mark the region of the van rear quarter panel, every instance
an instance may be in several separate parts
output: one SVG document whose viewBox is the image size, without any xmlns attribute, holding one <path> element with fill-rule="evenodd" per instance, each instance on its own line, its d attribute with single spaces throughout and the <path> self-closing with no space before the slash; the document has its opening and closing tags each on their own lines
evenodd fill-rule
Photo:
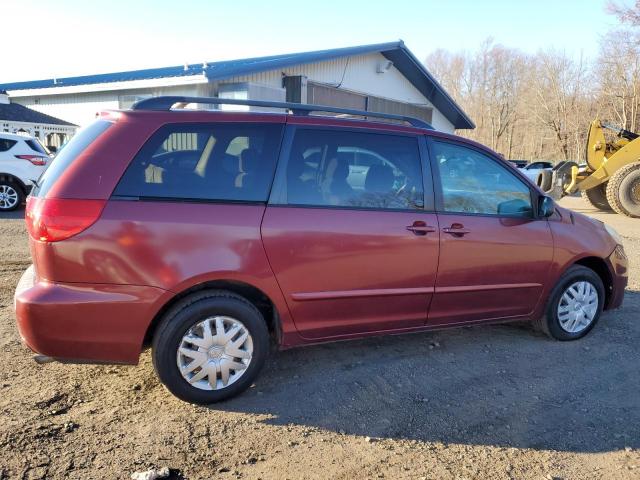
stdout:
<svg viewBox="0 0 640 480">
<path fill-rule="evenodd" d="M 37 252 L 38 277 L 61 283 L 80 283 L 149 286 L 166 290 L 162 304 L 170 300 L 176 294 L 208 281 L 229 280 L 247 283 L 259 289 L 272 300 L 279 313 L 284 337 L 296 334 L 284 299 L 269 265 L 261 240 L 260 227 L 265 208 L 263 204 L 225 204 L 110 200 L 107 204 L 99 221 L 78 235 L 61 242 L 40 245 Z M 135 319 L 139 324 L 140 343 L 153 317 Z"/>
<path fill-rule="evenodd" d="M 289 338 L 297 337 L 284 300 L 271 271 L 261 242 L 260 226 L 265 206 L 254 204 L 230 204 L 109 200 L 117 184 L 134 157 L 154 132 L 168 124 L 243 122 L 248 123 L 285 123 L 286 115 L 201 111 L 194 110 L 177 112 L 133 111 L 108 113 L 102 117 L 115 122 L 75 159 L 46 194 L 47 198 L 88 199 L 108 200 L 99 220 L 82 233 L 61 242 L 45 243 L 31 239 L 30 248 L 39 279 L 68 285 L 81 284 L 155 287 L 165 292 L 150 310 L 158 310 L 178 293 L 201 283 L 214 280 L 231 280 L 247 283 L 259 289 L 273 301 L 279 313 L 284 343 Z M 130 311 L 138 341 L 131 342 L 140 344 L 154 315 L 135 315 Z"/>
</svg>

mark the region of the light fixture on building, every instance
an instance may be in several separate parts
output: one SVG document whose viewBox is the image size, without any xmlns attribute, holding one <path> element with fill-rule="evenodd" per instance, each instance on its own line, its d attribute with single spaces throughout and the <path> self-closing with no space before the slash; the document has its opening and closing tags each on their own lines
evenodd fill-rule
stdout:
<svg viewBox="0 0 640 480">
<path fill-rule="evenodd" d="M 384 62 L 381 62 L 377 64 L 377 68 L 376 72 L 381 74 L 385 73 L 390 70 L 393 65 L 393 61 L 388 61 Z"/>
</svg>

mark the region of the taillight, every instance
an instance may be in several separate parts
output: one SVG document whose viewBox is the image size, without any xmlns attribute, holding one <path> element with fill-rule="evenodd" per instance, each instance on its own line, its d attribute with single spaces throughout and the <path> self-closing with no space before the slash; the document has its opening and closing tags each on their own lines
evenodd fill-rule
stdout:
<svg viewBox="0 0 640 480">
<path fill-rule="evenodd" d="M 44 242 L 54 242 L 64 240 L 80 233 L 85 230 L 98 220 L 106 202 L 101 200 L 55 199 L 28 197 L 27 201 L 25 217 L 27 228 L 31 237 L 36 240 Z"/>
<path fill-rule="evenodd" d="M 21 159 L 26 160 L 37 166 L 42 166 L 46 165 L 47 161 L 47 157 L 40 155 L 15 155 L 15 157 Z"/>
</svg>

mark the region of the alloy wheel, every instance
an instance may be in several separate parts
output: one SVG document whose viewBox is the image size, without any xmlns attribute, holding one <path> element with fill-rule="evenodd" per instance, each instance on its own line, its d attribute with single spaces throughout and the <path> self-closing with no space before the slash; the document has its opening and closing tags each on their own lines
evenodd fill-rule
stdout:
<svg viewBox="0 0 640 480">
<path fill-rule="evenodd" d="M 12 209 L 17 205 L 19 198 L 18 192 L 10 185 L 0 185 L 0 209 L 5 210 Z"/>
</svg>

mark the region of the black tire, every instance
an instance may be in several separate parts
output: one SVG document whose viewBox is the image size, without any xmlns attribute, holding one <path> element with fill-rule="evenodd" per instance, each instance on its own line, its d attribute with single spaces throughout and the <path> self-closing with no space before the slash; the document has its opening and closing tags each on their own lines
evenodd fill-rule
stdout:
<svg viewBox="0 0 640 480">
<path fill-rule="evenodd" d="M 153 364 L 160 381 L 177 397 L 188 402 L 198 404 L 209 404 L 221 401 L 237 395 L 249 387 L 262 369 L 269 352 L 269 333 L 264 318 L 255 306 L 244 298 L 231 292 L 215 290 L 197 293 L 182 299 L 165 314 L 154 335 L 152 345 L 152 354 Z M 217 390 L 204 390 L 194 387 L 182 376 L 177 363 L 177 352 L 183 337 L 191 327 L 204 320 L 215 315 L 226 316 L 239 320 L 246 328 L 253 342 L 253 353 L 249 365 L 237 381 Z"/>
<path fill-rule="evenodd" d="M 597 209 L 604 211 L 611 211 L 612 209 L 608 202 L 607 197 L 606 190 L 608 182 L 603 183 L 590 189 L 581 191 L 581 195 L 585 202 Z"/>
<path fill-rule="evenodd" d="M 0 196 L 6 191 L 14 192 L 16 196 L 15 202 L 14 204 L 12 199 L 10 204 L 7 204 L 5 199 L 0 199 L 0 211 L 6 212 L 15 210 L 21 206 L 24 202 L 25 198 L 25 194 L 21 187 L 14 182 L 10 180 L 0 180 Z"/>
<path fill-rule="evenodd" d="M 634 162 L 619 169 L 609 180 L 606 192 L 608 201 L 613 210 L 617 213 L 631 217 L 640 218 L 640 162 Z"/>
<path fill-rule="evenodd" d="M 600 277 L 592 270 L 586 267 L 578 265 L 574 265 L 567 270 L 560 278 L 550 294 L 545 311 L 545 314 L 534 322 L 537 328 L 552 338 L 561 341 L 566 341 L 575 340 L 581 338 L 591 331 L 599 319 L 603 309 L 605 298 L 605 291 L 603 283 Z M 597 293 L 598 301 L 597 309 L 592 321 L 584 329 L 577 332 L 570 332 L 563 328 L 558 317 L 558 310 L 562 296 L 571 285 L 580 281 L 585 281 L 590 283 L 594 286 Z"/>
<path fill-rule="evenodd" d="M 536 183 L 540 189 L 546 192 L 551 189 L 552 183 L 553 174 L 551 170 L 541 170 L 538 175 L 536 179 Z"/>
</svg>

